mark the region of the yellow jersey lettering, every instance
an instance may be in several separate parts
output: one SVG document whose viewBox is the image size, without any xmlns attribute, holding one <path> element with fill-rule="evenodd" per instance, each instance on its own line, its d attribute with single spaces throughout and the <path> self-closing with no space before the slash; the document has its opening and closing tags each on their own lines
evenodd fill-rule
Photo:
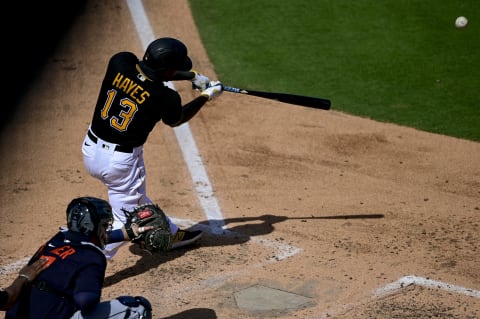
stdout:
<svg viewBox="0 0 480 319">
<path fill-rule="evenodd" d="M 117 73 L 117 74 L 112 83 L 113 86 L 118 87 L 119 87 L 120 84 L 122 80 L 123 76 L 121 73 Z"/>
<path fill-rule="evenodd" d="M 124 77 L 121 73 L 117 73 L 112 83 L 113 86 L 120 90 L 124 92 L 128 95 L 139 104 L 142 104 L 151 94 L 147 91 L 146 91 L 139 85 L 127 77 Z"/>
<path fill-rule="evenodd" d="M 130 83 L 126 92 L 128 95 L 129 93 L 132 98 L 134 97 L 134 92 L 130 93 L 132 90 L 133 88 L 135 91 L 138 86 L 138 84 L 137 84 L 129 79 L 127 79 L 131 82 Z"/>
<path fill-rule="evenodd" d="M 119 84 L 118 89 L 119 89 L 123 91 L 128 94 L 127 92 L 129 83 L 130 83 L 130 79 L 126 78 Z"/>
<path fill-rule="evenodd" d="M 140 98 L 136 101 L 140 104 L 142 104 L 150 95 L 151 94 L 147 91 L 143 91 L 140 95 Z"/>
<path fill-rule="evenodd" d="M 137 101 L 137 103 L 140 103 L 137 96 L 136 96 L 138 92 L 138 91 L 142 90 L 143 92 L 143 89 L 142 88 L 138 86 L 139 87 L 137 87 L 132 91 L 130 95 L 133 99 Z"/>
</svg>

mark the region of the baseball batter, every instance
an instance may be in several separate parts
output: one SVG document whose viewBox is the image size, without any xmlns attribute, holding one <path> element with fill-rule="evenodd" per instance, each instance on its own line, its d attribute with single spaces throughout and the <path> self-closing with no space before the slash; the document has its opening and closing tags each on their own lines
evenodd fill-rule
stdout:
<svg viewBox="0 0 480 319">
<path fill-rule="evenodd" d="M 85 167 L 90 175 L 100 180 L 107 186 L 109 201 L 112 207 L 115 221 L 113 225 L 114 229 L 120 229 L 126 222 L 125 210 L 130 210 L 139 205 L 152 202 L 146 191 L 146 170 L 143 154 L 143 146 L 156 123 L 161 121 L 171 127 L 176 127 L 190 120 L 202 107 L 206 102 L 220 95 L 223 91 L 222 84 L 194 71 L 185 45 L 177 39 L 167 37 L 155 40 L 149 44 L 141 61 L 132 52 L 118 52 L 110 58 L 100 90 L 90 126 L 84 139 L 82 150 Z M 177 71 L 187 71 L 194 87 L 200 91 L 200 95 L 187 104 L 183 105 L 179 94 L 165 85 L 166 81 L 185 79 L 184 74 L 177 76 Z M 169 218 L 170 229 L 173 237 L 172 250 L 192 243 L 201 238 L 202 232 L 179 229 Z M 107 258 L 112 258 L 123 243 L 107 244 L 105 251 Z"/>
</svg>

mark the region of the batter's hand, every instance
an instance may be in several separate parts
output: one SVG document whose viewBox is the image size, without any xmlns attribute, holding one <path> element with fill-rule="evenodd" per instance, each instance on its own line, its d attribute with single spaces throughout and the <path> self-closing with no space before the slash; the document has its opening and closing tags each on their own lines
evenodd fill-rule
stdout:
<svg viewBox="0 0 480 319">
<path fill-rule="evenodd" d="M 223 84 L 219 81 L 210 81 L 207 89 L 203 90 L 201 93 L 201 95 L 208 97 L 209 100 L 213 100 L 212 99 L 221 95 L 223 91 Z"/>
<path fill-rule="evenodd" d="M 192 72 L 196 75 L 195 76 L 192 80 L 192 88 L 198 90 L 204 90 L 208 87 L 210 80 L 207 76 L 201 74 L 194 70 L 190 71 Z"/>
</svg>

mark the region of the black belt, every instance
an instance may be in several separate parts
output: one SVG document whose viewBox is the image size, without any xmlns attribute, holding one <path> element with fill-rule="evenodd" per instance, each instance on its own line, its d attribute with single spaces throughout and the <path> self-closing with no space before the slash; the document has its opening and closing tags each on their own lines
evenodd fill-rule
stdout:
<svg viewBox="0 0 480 319">
<path fill-rule="evenodd" d="M 115 151 L 126 153 L 133 153 L 133 147 L 129 146 L 116 145 L 115 147 Z M 90 139 L 95 143 L 97 143 L 98 139 L 89 129 L 87 133 L 87 134 Z"/>
</svg>

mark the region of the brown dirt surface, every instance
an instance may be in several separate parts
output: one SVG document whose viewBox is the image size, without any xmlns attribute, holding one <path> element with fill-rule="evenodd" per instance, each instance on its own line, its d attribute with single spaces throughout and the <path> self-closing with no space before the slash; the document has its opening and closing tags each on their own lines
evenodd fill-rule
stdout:
<svg viewBox="0 0 480 319">
<path fill-rule="evenodd" d="M 322 111 L 231 93 L 225 93 L 201 110 L 189 124 L 212 188 L 212 194 L 199 194 L 185 162 L 174 130 L 162 124 L 157 125 L 145 147 L 149 194 L 171 216 L 187 226 L 193 224 L 207 231 L 197 246 L 164 254 L 148 255 L 133 245 L 125 248 L 108 264 L 103 300 L 124 294 L 143 295 L 152 301 L 156 318 L 480 318 L 480 143 L 473 142 L 352 116 L 335 110 Z M 116 51 L 132 51 L 141 57 L 143 49 L 126 2 L 87 1 L 22 99 L 1 134 L 2 173 L 0 181 L 1 205 L 0 286 L 5 287 L 38 246 L 65 224 L 65 207 L 73 197 L 88 195 L 106 198 L 105 187 L 87 174 L 82 161 L 81 144 L 89 124 L 108 58 Z M 214 79 L 216 75 L 201 42 L 186 1 L 146 0 L 143 4 L 156 37 L 173 36 L 186 42 L 196 69 Z M 242 307 L 238 295 L 250 287 L 262 287 L 304 297 L 308 301 L 294 307 L 255 309 Z M 205 197 L 218 201 L 220 220 L 213 220 L 200 204 Z M 186 103 L 195 96 L 188 83 L 174 83 Z M 216 224 L 225 224 L 223 232 L 208 231 Z"/>
</svg>

